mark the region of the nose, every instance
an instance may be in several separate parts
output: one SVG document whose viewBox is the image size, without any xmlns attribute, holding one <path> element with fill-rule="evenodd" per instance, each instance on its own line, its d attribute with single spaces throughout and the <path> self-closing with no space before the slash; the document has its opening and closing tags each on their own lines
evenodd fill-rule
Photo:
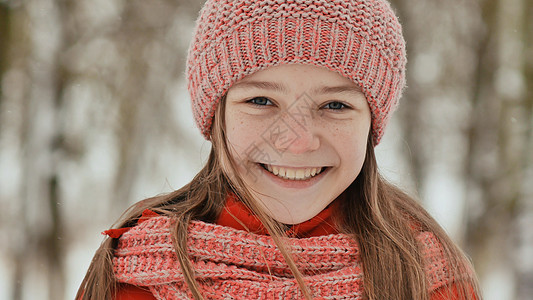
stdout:
<svg viewBox="0 0 533 300">
<path fill-rule="evenodd" d="M 298 120 L 293 114 L 285 113 L 278 121 L 276 125 L 277 129 L 280 134 L 273 136 L 272 142 L 274 146 L 278 151 L 283 152 L 288 151 L 294 154 L 299 154 L 316 150 L 320 147 L 320 141 L 317 132 L 314 120 L 311 118 L 302 119 Z"/>
</svg>

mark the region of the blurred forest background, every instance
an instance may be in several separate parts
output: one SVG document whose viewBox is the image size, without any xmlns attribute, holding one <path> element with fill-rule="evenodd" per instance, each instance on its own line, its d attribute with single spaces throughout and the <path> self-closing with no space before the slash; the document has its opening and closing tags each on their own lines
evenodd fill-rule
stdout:
<svg viewBox="0 0 533 300">
<path fill-rule="evenodd" d="M 76 290 L 102 237 L 99 232 L 109 228 L 125 208 L 141 199 L 178 188 L 190 180 L 203 164 L 210 148 L 194 125 L 183 77 L 187 49 L 195 19 L 203 0 L 0 0 L 0 241 L 0 299 L 73 299 Z M 418 195 L 421 201 L 471 257 L 481 280 L 486 299 L 530 299 L 533 294 L 533 98 L 533 0 L 393 0 L 393 4 L 401 20 L 408 45 L 408 87 L 382 143 L 377 148 L 382 172 L 392 181 Z"/>
</svg>

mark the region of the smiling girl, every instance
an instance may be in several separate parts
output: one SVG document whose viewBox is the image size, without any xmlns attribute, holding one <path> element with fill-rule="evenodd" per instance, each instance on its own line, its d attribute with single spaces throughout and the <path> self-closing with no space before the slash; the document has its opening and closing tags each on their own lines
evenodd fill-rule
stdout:
<svg viewBox="0 0 533 300">
<path fill-rule="evenodd" d="M 283 0 L 261 1 L 239 0 L 208 0 L 201 11 L 189 51 L 187 73 L 194 117 L 203 136 L 213 144 L 207 164 L 189 184 L 170 194 L 144 200 L 131 207 L 115 228 L 105 232 L 108 236 L 97 252 L 78 292 L 78 299 L 442 299 L 480 299 L 477 280 L 469 262 L 442 229 L 416 201 L 383 179 L 378 173 L 374 150 L 399 99 L 405 83 L 405 47 L 400 24 L 385 0 Z"/>
</svg>

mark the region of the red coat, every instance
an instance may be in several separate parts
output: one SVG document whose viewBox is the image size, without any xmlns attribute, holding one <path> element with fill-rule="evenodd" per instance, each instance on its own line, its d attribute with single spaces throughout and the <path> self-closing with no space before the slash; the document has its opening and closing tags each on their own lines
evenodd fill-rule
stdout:
<svg viewBox="0 0 533 300">
<path fill-rule="evenodd" d="M 232 227 L 236 229 L 245 229 L 233 216 L 237 216 L 241 222 L 246 224 L 251 232 L 258 234 L 268 234 L 257 217 L 252 214 L 244 205 L 232 197 L 228 197 L 226 208 L 221 214 L 216 223 L 220 225 Z M 293 226 L 287 233 L 289 236 L 303 238 L 338 233 L 335 227 L 332 226 L 331 213 L 335 202 L 312 219 L 300 224 Z M 116 300 L 154 300 L 156 299 L 148 289 L 143 287 L 126 284 L 121 284 L 117 293 L 114 298 Z M 451 284 L 439 288 L 432 292 L 430 296 L 430 300 L 444 300 L 449 299 L 449 291 L 457 295 L 457 289 L 455 285 Z M 129 229 L 119 229 L 117 230 L 110 230 L 105 233 L 113 237 L 118 237 Z M 147 211 L 139 221 L 141 222 L 151 217 L 154 213 Z M 452 299 L 459 299 L 458 296 Z"/>
<path fill-rule="evenodd" d="M 130 285 L 122 285 L 118 293 L 115 298 L 115 300 L 157 300 L 149 291 L 136 286 Z M 456 287 L 454 284 L 450 286 L 442 287 L 433 292 L 430 296 L 430 300 L 449 300 L 448 295 L 449 290 L 453 292 L 456 298 L 453 299 L 458 299 Z"/>
</svg>

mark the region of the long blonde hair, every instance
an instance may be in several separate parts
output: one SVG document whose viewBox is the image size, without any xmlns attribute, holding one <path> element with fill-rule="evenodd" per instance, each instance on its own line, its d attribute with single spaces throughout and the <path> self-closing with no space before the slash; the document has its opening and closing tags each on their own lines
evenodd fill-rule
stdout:
<svg viewBox="0 0 533 300">
<path fill-rule="evenodd" d="M 418 231 L 431 231 L 442 244 L 449 263 L 451 276 L 457 279 L 455 283 L 460 299 L 480 299 L 478 282 L 471 270 L 470 262 L 432 217 L 411 197 L 383 179 L 378 173 L 372 140 L 369 135 L 365 161 L 360 174 L 341 195 L 340 207 L 336 213 L 339 230 L 353 237 L 359 244 L 364 276 L 364 294 L 366 299 L 429 299 L 427 278 L 420 246 L 414 238 Z M 224 206 L 227 193 L 231 191 L 258 216 L 278 246 L 300 287 L 305 298 L 311 300 L 313 296 L 306 286 L 301 273 L 295 265 L 288 246 L 282 242 L 283 233 L 282 226 L 266 214 L 255 201 L 237 172 L 236 164 L 229 152 L 225 134 L 225 97 L 221 98 L 215 114 L 211 135 L 212 147 L 207 163 L 189 183 L 174 192 L 141 201 L 129 208 L 116 224 L 116 228 L 134 226 L 144 210 L 149 209 L 175 219 L 172 235 L 177 257 L 187 284 L 195 299 L 203 299 L 202 292 L 195 279 L 193 268 L 187 254 L 187 229 L 191 219 L 214 223 Z M 112 268 L 112 256 L 118 240 L 107 237 L 96 252 L 78 291 L 76 299 L 112 299 L 117 287 Z M 229 177 L 228 173 L 237 175 Z"/>
</svg>

